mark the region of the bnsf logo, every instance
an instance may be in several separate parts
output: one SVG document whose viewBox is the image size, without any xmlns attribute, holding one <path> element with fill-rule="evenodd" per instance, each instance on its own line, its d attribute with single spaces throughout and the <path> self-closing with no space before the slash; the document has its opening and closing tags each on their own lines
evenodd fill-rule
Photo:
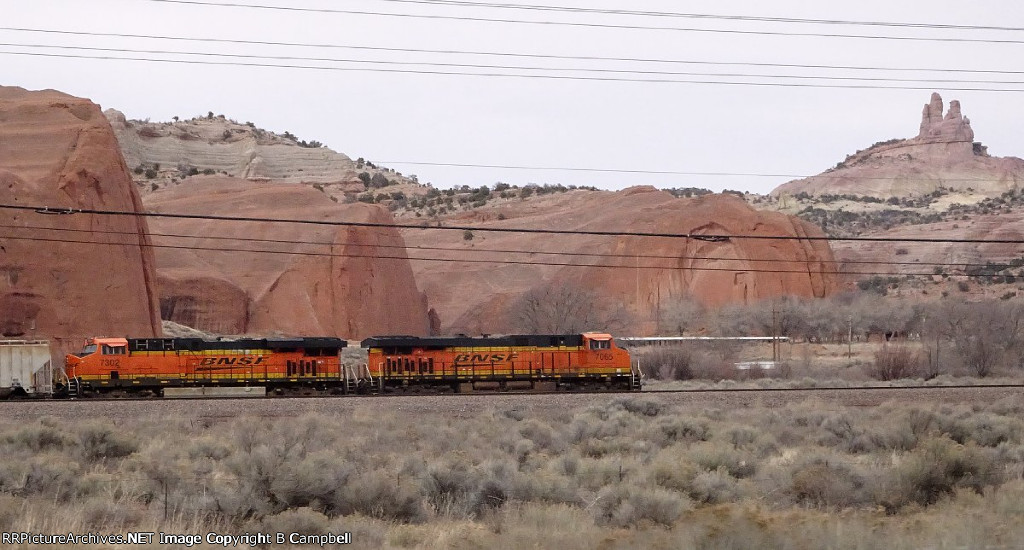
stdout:
<svg viewBox="0 0 1024 550">
<path fill-rule="evenodd" d="M 241 357 L 213 357 L 205 358 L 199 363 L 201 366 L 222 365 L 258 365 L 262 363 L 264 358 L 263 356 L 245 356 Z"/>
<path fill-rule="evenodd" d="M 456 364 L 463 363 L 483 363 L 511 361 L 518 357 L 518 353 L 492 353 L 490 354 L 460 354 L 456 356 L 454 361 Z"/>
</svg>

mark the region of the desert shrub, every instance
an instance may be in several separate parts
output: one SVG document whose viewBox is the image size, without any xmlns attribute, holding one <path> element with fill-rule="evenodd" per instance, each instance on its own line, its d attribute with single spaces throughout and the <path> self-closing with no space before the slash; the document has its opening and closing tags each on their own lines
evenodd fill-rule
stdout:
<svg viewBox="0 0 1024 550">
<path fill-rule="evenodd" d="M 19 508 L 23 500 L 12 495 L 0 492 L 0 529 L 4 532 L 13 532 L 16 525 L 19 519 Z"/>
<path fill-rule="evenodd" d="M 89 423 L 79 428 L 77 433 L 79 440 L 81 457 L 88 461 L 95 461 L 105 459 L 113 459 L 127 456 L 137 451 L 139 443 L 133 438 L 133 434 L 122 433 L 114 431 L 110 426 L 96 423 Z"/>
<path fill-rule="evenodd" d="M 203 436 L 191 439 L 189 445 L 186 450 L 191 460 L 210 459 L 216 461 L 222 460 L 231 454 L 232 449 L 224 440 L 208 435 Z"/>
<path fill-rule="evenodd" d="M 733 352 L 727 349 L 721 350 L 711 351 L 701 351 L 693 353 L 689 366 L 693 378 L 707 380 L 734 380 L 739 378 L 740 374 L 733 364 L 732 358 Z"/>
<path fill-rule="evenodd" d="M 690 349 L 680 348 L 663 348 L 643 354 L 641 359 L 645 373 L 654 379 L 667 380 L 687 380 L 694 377 L 690 367 L 693 357 L 693 353 Z"/>
<path fill-rule="evenodd" d="M 646 469 L 649 480 L 658 486 L 682 492 L 689 491 L 693 480 L 701 471 L 697 465 L 685 458 L 686 449 L 682 444 L 664 449 L 656 455 Z"/>
<path fill-rule="evenodd" d="M 859 454 L 883 450 L 909 450 L 917 444 L 918 439 L 908 424 L 904 422 L 879 423 L 855 422 L 847 412 L 827 414 L 820 423 L 821 430 L 816 437 L 818 445 L 824 447 L 834 447 L 849 453 Z"/>
<path fill-rule="evenodd" d="M 595 490 L 605 486 L 621 482 L 628 473 L 621 459 L 612 457 L 595 458 L 584 458 L 580 461 L 575 479 L 582 487 Z"/>
<path fill-rule="evenodd" d="M 917 353 L 905 346 L 896 345 L 890 346 L 886 345 L 874 354 L 874 362 L 867 367 L 867 374 L 876 379 L 886 381 L 904 378 L 911 378 L 917 376 L 920 370 L 920 358 Z"/>
<path fill-rule="evenodd" d="M 126 500 L 112 501 L 108 496 L 96 496 L 85 501 L 81 509 L 80 517 L 83 524 L 94 529 L 117 529 L 130 528 L 139 524 L 143 517 L 143 513 L 136 504 Z"/>
<path fill-rule="evenodd" d="M 653 489 L 616 485 L 603 488 L 600 492 L 592 508 L 596 521 L 600 523 L 617 527 L 638 527 L 647 521 L 667 526 L 671 526 L 688 506 L 684 498 L 674 492 L 655 488 Z"/>
<path fill-rule="evenodd" d="M 625 410 L 631 413 L 648 417 L 654 417 L 659 415 L 664 409 L 664 405 L 652 399 L 636 398 L 625 398 L 613 400 L 613 405 L 621 406 Z"/>
<path fill-rule="evenodd" d="M 816 545 L 799 545 L 793 546 L 785 543 L 792 538 L 789 532 L 795 531 L 792 524 L 787 522 L 785 529 L 779 529 L 756 509 L 732 507 L 733 508 L 713 509 L 713 516 L 705 522 L 711 523 L 699 530 L 685 546 L 697 550 L 730 550 L 799 548 L 803 547 L 812 548 Z M 781 535 L 775 532 L 777 530 L 783 531 Z"/>
<path fill-rule="evenodd" d="M 724 434 L 728 442 L 732 444 L 735 449 L 752 447 L 759 437 L 759 433 L 749 427 L 741 426 L 733 427 L 728 430 Z"/>
<path fill-rule="evenodd" d="M 693 478 L 686 493 L 695 501 L 704 504 L 716 504 L 740 500 L 742 493 L 736 479 L 729 474 L 723 467 L 712 471 L 702 471 Z"/>
<path fill-rule="evenodd" d="M 864 503 L 867 497 L 864 491 L 865 481 L 863 477 L 856 473 L 838 457 L 829 457 L 815 456 L 797 463 L 791 472 L 791 483 L 787 490 L 795 502 L 802 505 L 824 508 L 842 508 Z"/>
<path fill-rule="evenodd" d="M 254 532 L 275 533 L 297 533 L 305 535 L 317 535 L 330 532 L 330 523 L 328 517 L 313 509 L 302 507 L 285 510 L 277 514 L 264 517 L 249 528 Z"/>
<path fill-rule="evenodd" d="M 75 441 L 70 435 L 55 427 L 43 425 L 30 425 L 20 429 L 16 432 L 4 436 L 2 440 L 3 444 L 18 450 L 24 450 L 36 453 L 52 450 L 62 450 L 67 447 L 75 445 Z"/>
<path fill-rule="evenodd" d="M 276 500 L 290 507 L 309 507 L 317 503 L 320 511 L 330 513 L 335 507 L 334 502 L 337 491 L 344 486 L 354 471 L 353 467 L 337 457 L 335 453 L 327 451 L 319 451 L 305 457 L 300 461 L 290 460 L 279 466 L 270 485 L 270 494 Z"/>
<path fill-rule="evenodd" d="M 995 447 L 1004 442 L 1021 443 L 1021 422 L 1017 420 L 981 412 L 977 413 L 972 413 L 957 416 L 941 415 L 936 415 L 934 420 L 935 431 L 943 434 L 959 444 L 966 444 L 972 442 L 984 447 Z"/>
<path fill-rule="evenodd" d="M 55 498 L 71 495 L 75 473 L 72 469 L 73 465 L 56 462 L 43 456 L 30 459 L 17 470 L 20 474 L 18 478 L 4 480 L 5 489 L 10 485 L 15 493 L 26 495 L 51 495 Z"/>
<path fill-rule="evenodd" d="M 723 442 L 713 441 L 695 444 L 690 452 L 690 459 L 704 469 L 710 471 L 721 469 L 736 478 L 743 478 L 752 476 L 756 471 L 756 466 L 754 458 L 749 452 L 737 449 Z"/>
<path fill-rule="evenodd" d="M 682 441 L 706 441 L 711 438 L 710 427 L 704 422 L 692 419 L 682 415 L 667 415 L 658 419 L 654 426 L 664 439 L 661 446 Z"/>
<path fill-rule="evenodd" d="M 957 487 L 971 489 L 980 493 L 983 487 L 998 484 L 999 478 L 994 461 L 980 449 L 972 445 L 963 446 L 945 437 L 932 437 L 922 442 L 917 449 L 905 455 L 883 479 L 876 490 L 876 501 L 891 513 L 911 503 L 927 506 L 937 502 L 944 496 L 951 495 Z"/>
<path fill-rule="evenodd" d="M 526 421 L 520 426 L 519 431 L 520 435 L 534 443 L 537 448 L 557 452 L 564 450 L 566 446 L 560 435 L 556 433 L 550 426 L 536 419 L 531 419 Z"/>
<path fill-rule="evenodd" d="M 376 518 L 412 522 L 420 522 L 426 520 L 426 512 L 422 506 L 420 493 L 412 482 L 398 484 L 394 475 L 380 470 L 375 470 L 357 476 L 344 487 L 340 488 L 336 498 L 337 512 L 341 515 L 349 515 L 357 513 Z"/>
<path fill-rule="evenodd" d="M 422 493 L 436 514 L 459 519 L 472 517 L 477 489 L 480 485 L 478 473 L 461 464 L 442 464 L 430 466 L 422 482 Z"/>
<path fill-rule="evenodd" d="M 528 474 L 517 473 L 509 476 L 507 488 L 509 500 L 523 502 L 538 502 L 571 504 L 578 505 L 583 502 L 580 496 L 580 487 L 578 481 L 550 471 L 539 471 Z"/>
</svg>

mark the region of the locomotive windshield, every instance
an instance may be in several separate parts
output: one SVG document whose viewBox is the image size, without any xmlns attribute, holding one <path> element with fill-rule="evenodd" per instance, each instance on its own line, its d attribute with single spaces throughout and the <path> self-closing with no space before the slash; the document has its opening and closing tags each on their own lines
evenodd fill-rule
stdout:
<svg viewBox="0 0 1024 550">
<path fill-rule="evenodd" d="M 97 345 L 93 344 L 85 346 L 81 351 L 76 354 L 79 357 L 84 357 L 94 353 L 98 350 Z"/>
</svg>

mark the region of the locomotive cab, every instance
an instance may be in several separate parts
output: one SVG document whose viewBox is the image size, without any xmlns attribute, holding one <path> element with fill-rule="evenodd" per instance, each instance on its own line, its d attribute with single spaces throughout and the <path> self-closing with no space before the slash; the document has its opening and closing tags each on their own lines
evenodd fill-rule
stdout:
<svg viewBox="0 0 1024 550">
<path fill-rule="evenodd" d="M 119 379 L 118 369 L 120 361 L 116 360 L 128 355 L 128 341 L 124 338 L 93 338 L 78 352 L 67 355 L 66 360 L 67 376 L 72 377 L 80 376 L 84 374 L 96 374 L 103 372 L 113 379 Z"/>
</svg>

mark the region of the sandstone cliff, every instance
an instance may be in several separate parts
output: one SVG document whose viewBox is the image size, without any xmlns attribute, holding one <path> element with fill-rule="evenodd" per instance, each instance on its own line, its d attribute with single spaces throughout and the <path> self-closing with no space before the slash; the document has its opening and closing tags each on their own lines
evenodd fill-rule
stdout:
<svg viewBox="0 0 1024 550">
<path fill-rule="evenodd" d="M 973 192 L 989 196 L 995 196 L 1020 187 L 1024 182 L 1024 160 L 1014 157 L 990 157 L 982 143 L 974 141 L 975 135 L 968 118 L 962 115 L 960 103 L 954 99 L 944 117 L 942 97 L 932 93 L 931 100 L 924 107 L 917 137 L 907 139 L 896 139 L 879 143 L 849 156 L 835 167 L 819 175 L 785 183 L 771 192 L 775 196 L 807 193 L 811 195 L 844 194 L 867 196 L 885 199 L 891 197 L 923 196 L 940 189 Z"/>
<path fill-rule="evenodd" d="M 391 170 L 361 161 L 355 161 L 316 142 L 305 142 L 286 132 L 280 135 L 257 127 L 251 123 L 242 124 L 220 115 L 165 122 L 129 120 L 119 111 L 108 109 L 104 114 L 111 122 L 126 161 L 133 170 L 135 180 L 144 195 L 158 188 L 175 184 L 191 174 L 224 175 L 254 181 L 270 181 L 316 185 L 333 197 L 362 192 L 367 185 L 359 176 L 364 173 L 367 181 L 375 177 L 376 187 L 393 183 L 412 183 L 409 179 Z"/>
<path fill-rule="evenodd" d="M 335 335 L 351 339 L 380 334 L 428 334 L 429 324 L 426 303 L 416 286 L 401 234 L 389 228 L 153 218 L 152 223 L 161 293 L 160 300 L 163 318 L 208 332 L 227 334 L 276 332 L 291 335 Z M 393 224 L 392 216 L 379 206 L 360 204 L 339 205 L 312 187 L 294 184 L 243 181 L 236 178 L 197 176 L 177 186 L 147 195 L 146 206 L 155 212 L 219 215 L 314 221 L 343 220 L 347 222 Z"/>
<path fill-rule="evenodd" d="M 751 302 L 780 295 L 825 296 L 835 291 L 838 285 L 832 253 L 826 241 L 719 239 L 704 240 L 655 237 L 619 237 L 450 231 L 432 228 L 405 232 L 411 256 L 432 259 L 412 263 L 418 280 L 440 317 L 443 332 L 487 333 L 516 331 L 522 296 L 538 289 L 568 287 L 586 290 L 607 314 L 627 316 L 630 333 L 655 333 L 662 310 L 685 296 L 713 306 L 734 302 Z M 573 230 L 669 233 L 822 236 L 821 230 L 790 215 L 754 210 L 740 198 L 718 194 L 695 199 L 678 199 L 665 192 L 646 187 L 612 192 L 574 191 L 539 201 L 510 202 L 497 209 L 481 209 L 450 220 L 445 223 L 481 227 L 521 227 Z M 570 267 L 563 264 L 603 264 L 612 267 Z M 453 259 L 472 259 L 473 263 L 444 262 Z M 528 250 L 530 254 L 518 254 L 513 250 Z"/>
<path fill-rule="evenodd" d="M 57 354 L 81 346 L 84 338 L 97 335 L 151 337 L 160 334 L 152 251 L 148 244 L 146 219 L 140 217 L 76 214 L 55 215 L 0 209 L 0 302 L 0 336 L 50 338 Z M 97 104 L 54 91 L 29 91 L 14 87 L 0 87 L 0 203 L 140 212 L 141 202 L 112 130 Z"/>
</svg>

